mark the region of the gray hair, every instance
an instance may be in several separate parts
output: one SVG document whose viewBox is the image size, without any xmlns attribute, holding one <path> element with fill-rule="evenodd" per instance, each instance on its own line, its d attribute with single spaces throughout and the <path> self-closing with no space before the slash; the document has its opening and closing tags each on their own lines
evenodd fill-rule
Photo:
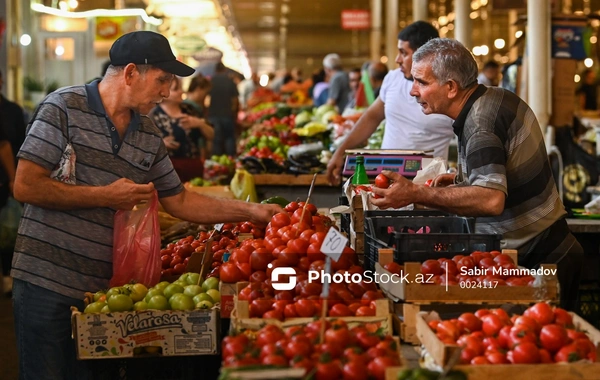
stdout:
<svg viewBox="0 0 600 380">
<path fill-rule="evenodd" d="M 457 83 L 460 89 L 465 89 L 477 84 L 478 69 L 477 64 L 472 54 L 466 47 L 456 40 L 444 38 L 436 38 L 430 40 L 416 51 L 412 56 L 413 63 L 417 63 L 427 61 L 431 64 L 432 71 L 434 76 L 438 82 L 443 83 L 453 80 Z"/>
<path fill-rule="evenodd" d="M 126 66 L 115 66 L 111 64 L 112 65 L 109 65 L 106 71 L 105 76 L 113 76 L 119 74 L 124 70 Z M 139 73 L 143 75 L 153 68 L 153 66 L 149 64 L 136 64 L 136 67 Z"/>
<path fill-rule="evenodd" d="M 334 53 L 333 53 L 326 55 L 323 60 L 323 65 L 326 69 L 339 70 L 341 69 L 341 59 L 339 55 Z"/>
</svg>

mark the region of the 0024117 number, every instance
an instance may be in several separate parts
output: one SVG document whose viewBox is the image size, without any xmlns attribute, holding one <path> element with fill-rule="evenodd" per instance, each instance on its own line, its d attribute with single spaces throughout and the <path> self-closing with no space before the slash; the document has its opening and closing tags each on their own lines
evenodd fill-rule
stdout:
<svg viewBox="0 0 600 380">
<path fill-rule="evenodd" d="M 465 281 L 460 281 L 459 284 L 460 288 L 467 289 L 475 288 L 488 289 L 492 289 L 497 287 L 498 285 L 498 280 L 471 281 L 467 280 Z"/>
</svg>

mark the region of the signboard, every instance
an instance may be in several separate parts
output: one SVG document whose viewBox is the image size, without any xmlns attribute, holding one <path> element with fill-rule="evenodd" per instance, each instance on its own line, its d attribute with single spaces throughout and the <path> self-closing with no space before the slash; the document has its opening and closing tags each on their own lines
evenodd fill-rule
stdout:
<svg viewBox="0 0 600 380">
<path fill-rule="evenodd" d="M 96 17 L 95 21 L 95 41 L 113 41 L 122 35 L 128 33 L 138 30 L 139 24 L 138 16 L 118 16 L 114 17 Z"/>
<path fill-rule="evenodd" d="M 564 58 L 581 60 L 587 58 L 587 55 L 585 51 L 583 40 L 583 35 L 586 27 L 582 26 L 556 23 L 552 25 L 552 58 Z"/>
<path fill-rule="evenodd" d="M 366 10 L 360 10 L 354 9 L 352 10 L 342 10 L 341 15 L 341 21 L 342 29 L 347 30 L 363 30 L 371 28 L 370 17 L 370 11 Z"/>
</svg>

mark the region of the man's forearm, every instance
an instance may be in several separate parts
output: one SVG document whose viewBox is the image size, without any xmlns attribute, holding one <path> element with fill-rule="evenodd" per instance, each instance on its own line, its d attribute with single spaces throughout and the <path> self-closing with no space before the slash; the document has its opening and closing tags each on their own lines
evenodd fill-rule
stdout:
<svg viewBox="0 0 600 380">
<path fill-rule="evenodd" d="M 357 122 L 353 128 L 350 133 L 342 143 L 337 149 L 342 152 L 348 149 L 352 149 L 357 147 L 363 142 L 367 140 L 375 131 L 381 122 L 378 118 L 371 114 L 367 111 Z"/>
<path fill-rule="evenodd" d="M 8 141 L 2 141 L 0 144 L 0 162 L 4 170 L 7 175 L 9 182 L 13 182 L 15 178 L 16 171 L 14 158 L 11 146 Z"/>
<path fill-rule="evenodd" d="M 499 190 L 492 189 L 476 186 L 457 186 L 438 188 L 433 188 L 422 186 L 417 186 L 414 195 L 414 203 L 437 209 L 459 215 L 470 216 L 474 217 L 499 215 L 503 211 L 504 207 L 505 194 Z"/>
<path fill-rule="evenodd" d="M 161 199 L 162 204 L 167 212 L 177 218 L 188 221 L 201 224 L 211 224 L 223 222 L 235 222 L 246 221 L 252 219 L 251 208 L 252 204 L 230 199 L 209 197 L 190 191 L 185 190 L 181 196 L 172 197 L 172 200 L 168 199 Z M 174 199 L 180 204 L 172 204 Z"/>
</svg>

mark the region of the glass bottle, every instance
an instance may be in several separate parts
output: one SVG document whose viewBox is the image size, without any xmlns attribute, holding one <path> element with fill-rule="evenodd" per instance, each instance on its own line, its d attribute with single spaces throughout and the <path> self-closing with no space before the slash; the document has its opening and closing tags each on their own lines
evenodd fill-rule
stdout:
<svg viewBox="0 0 600 380">
<path fill-rule="evenodd" d="M 364 157 L 362 156 L 357 156 L 356 159 L 356 163 L 355 170 L 354 174 L 352 178 L 352 184 L 355 185 L 360 185 L 369 184 L 369 179 L 366 172 L 364 165 Z"/>
</svg>

